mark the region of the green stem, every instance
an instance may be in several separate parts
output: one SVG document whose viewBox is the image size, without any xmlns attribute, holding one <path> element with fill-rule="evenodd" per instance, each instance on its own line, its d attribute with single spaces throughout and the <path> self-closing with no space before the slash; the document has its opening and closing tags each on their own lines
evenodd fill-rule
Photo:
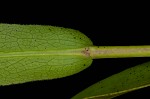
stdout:
<svg viewBox="0 0 150 99">
<path fill-rule="evenodd" d="M 142 46 L 92 46 L 87 49 L 90 54 L 90 55 L 93 59 L 106 58 L 118 58 L 133 57 L 150 57 L 150 45 L 144 45 Z"/>
</svg>

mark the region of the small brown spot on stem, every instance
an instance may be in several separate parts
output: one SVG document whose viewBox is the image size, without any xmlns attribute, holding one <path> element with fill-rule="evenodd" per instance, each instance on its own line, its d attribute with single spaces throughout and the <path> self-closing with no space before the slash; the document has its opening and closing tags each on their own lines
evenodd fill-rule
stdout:
<svg viewBox="0 0 150 99">
<path fill-rule="evenodd" d="M 81 52 L 86 56 L 89 57 L 90 55 L 89 47 L 88 47 L 86 48 Z"/>
</svg>

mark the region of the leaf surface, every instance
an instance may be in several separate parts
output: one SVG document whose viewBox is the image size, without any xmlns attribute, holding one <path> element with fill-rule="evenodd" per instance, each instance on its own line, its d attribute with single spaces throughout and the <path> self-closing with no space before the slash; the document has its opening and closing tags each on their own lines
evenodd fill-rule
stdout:
<svg viewBox="0 0 150 99">
<path fill-rule="evenodd" d="M 131 91 L 146 87 L 150 86 L 150 62 L 146 62 L 146 63 L 141 64 L 131 68 L 125 70 L 119 73 L 113 75 L 99 82 L 98 82 L 87 88 L 78 94 L 73 97 L 72 99 L 110 99 L 117 96 L 124 94 Z"/>
<path fill-rule="evenodd" d="M 77 73 L 82 70 L 88 67 L 92 63 L 92 59 L 88 57 L 88 58 L 83 55 L 82 51 L 85 50 L 85 47 L 93 45 L 90 39 L 86 36 L 80 32 L 76 30 L 66 28 L 50 26 L 38 25 L 29 25 L 7 24 L 0 24 L 0 85 L 7 85 L 27 82 L 30 81 L 53 79 L 68 76 Z"/>
</svg>

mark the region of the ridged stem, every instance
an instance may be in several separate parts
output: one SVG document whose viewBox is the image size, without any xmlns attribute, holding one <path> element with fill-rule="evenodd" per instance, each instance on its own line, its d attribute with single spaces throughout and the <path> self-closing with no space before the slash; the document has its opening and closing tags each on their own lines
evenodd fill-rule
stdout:
<svg viewBox="0 0 150 99">
<path fill-rule="evenodd" d="M 142 46 L 92 46 L 88 48 L 87 49 L 88 52 L 93 59 L 106 58 L 118 58 L 133 57 L 150 57 L 150 45 L 144 45 Z"/>
</svg>

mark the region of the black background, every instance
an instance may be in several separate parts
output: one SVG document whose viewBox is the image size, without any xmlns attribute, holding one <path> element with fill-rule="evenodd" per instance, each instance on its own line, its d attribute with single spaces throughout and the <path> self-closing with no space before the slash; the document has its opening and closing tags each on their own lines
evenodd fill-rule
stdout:
<svg viewBox="0 0 150 99">
<path fill-rule="evenodd" d="M 150 33 L 149 26 L 149 19 L 148 12 L 144 9 L 148 9 L 146 8 L 140 9 L 142 8 L 134 7 L 132 9 L 132 4 L 129 9 L 129 7 L 120 5 L 119 7 L 112 6 L 108 8 L 109 5 L 104 7 L 98 7 L 103 4 L 97 6 L 91 7 L 89 4 L 86 9 L 83 5 L 78 9 L 78 5 L 68 7 L 67 6 L 65 10 L 63 6 L 61 6 L 57 9 L 58 5 L 51 8 L 48 6 L 44 8 L 39 6 L 40 7 L 34 7 L 31 9 L 27 9 L 28 7 L 26 4 L 25 10 L 19 10 L 21 6 L 20 6 L 14 10 L 9 9 L 4 11 L 6 13 L 0 15 L 0 23 L 5 23 L 28 24 L 34 24 L 49 25 L 58 26 L 75 29 L 81 31 L 86 35 L 93 41 L 94 45 L 104 46 L 108 46 L 123 45 L 121 46 L 130 45 L 150 45 L 149 34 Z M 85 70 L 77 74 L 67 77 L 53 80 L 41 81 L 32 82 L 21 84 L 8 86 L 0 87 L 0 97 L 8 97 L 15 98 L 32 97 L 30 96 L 37 97 L 41 97 L 44 99 L 48 98 L 51 99 L 68 99 L 87 87 L 107 77 L 124 70 L 130 67 L 146 62 L 150 60 L 150 58 L 124 58 L 122 59 L 102 59 L 94 60 L 91 66 Z M 150 87 L 131 92 L 118 97 L 115 99 L 126 99 L 132 97 L 137 98 L 143 96 L 148 98 L 150 93 Z M 73 8 L 75 9 L 70 9 L 70 7 Z"/>
</svg>

